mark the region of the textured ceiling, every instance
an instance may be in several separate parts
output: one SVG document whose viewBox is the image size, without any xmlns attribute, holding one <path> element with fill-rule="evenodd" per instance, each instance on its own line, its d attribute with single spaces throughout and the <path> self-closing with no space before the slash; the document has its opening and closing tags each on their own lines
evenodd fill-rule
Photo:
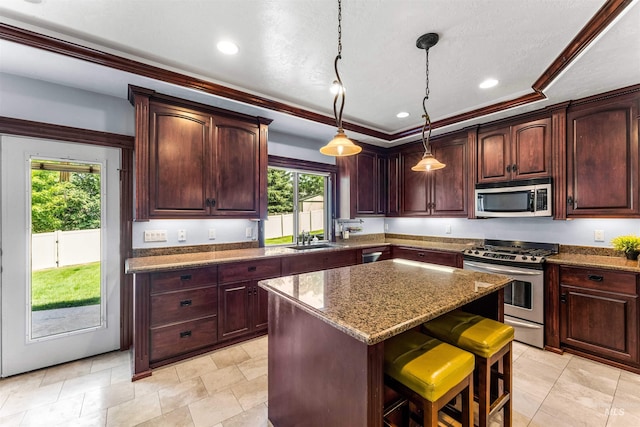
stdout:
<svg viewBox="0 0 640 427">
<path fill-rule="evenodd" d="M 430 50 L 430 97 L 428 106 L 433 122 L 533 92 L 530 88 L 601 7 L 604 0 L 343 0 L 343 57 L 339 69 L 348 93 L 343 118 L 354 124 L 391 134 L 421 126 L 421 103 L 425 88 L 425 52 L 414 47 L 417 37 L 429 31 L 440 34 L 440 42 Z M 332 97 L 328 89 L 334 78 L 333 60 L 337 52 L 337 2 L 326 0 L 41 0 L 3 0 L 0 6 L 1 22 L 217 83 L 328 116 L 332 116 Z M 319 140 L 331 138 L 335 128 L 229 101 L 205 94 L 3 41 L 0 45 L 0 71 L 42 79 L 124 98 L 127 84 L 132 83 L 201 102 L 274 118 L 272 128 L 281 132 L 306 135 Z M 640 7 L 637 0 L 544 92 L 548 100 L 476 120 L 487 121 L 556 103 L 640 83 Z M 221 55 L 214 46 L 221 37 L 237 42 L 241 51 L 234 57 Z M 500 80 L 498 87 L 481 91 L 477 85 L 488 76 Z M 391 144 L 365 135 L 354 135 L 362 141 L 384 145 Z M 410 112 L 408 119 L 395 118 L 400 110 Z M 447 132 L 457 126 L 440 129 Z"/>
</svg>

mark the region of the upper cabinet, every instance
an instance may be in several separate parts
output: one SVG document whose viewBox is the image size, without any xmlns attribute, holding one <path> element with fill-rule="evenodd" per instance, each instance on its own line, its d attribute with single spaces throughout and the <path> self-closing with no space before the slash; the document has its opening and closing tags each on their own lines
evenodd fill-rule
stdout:
<svg viewBox="0 0 640 427">
<path fill-rule="evenodd" d="M 221 217 L 262 218 L 266 213 L 267 120 L 240 115 L 161 95 L 139 88 L 131 88 L 130 98 L 136 109 L 136 220 L 168 218 L 192 218 Z"/>
<path fill-rule="evenodd" d="M 566 217 L 636 217 L 640 215 L 639 198 L 638 104 L 640 100 L 637 90 L 617 97 L 604 97 L 571 106 L 567 112 L 567 142 L 566 147 L 567 171 L 566 194 Z"/>
<path fill-rule="evenodd" d="M 464 217 L 468 216 L 468 201 L 469 183 L 467 145 L 467 138 L 466 133 L 442 138 L 431 142 L 433 155 L 441 162 L 447 164 L 445 168 L 430 172 L 418 172 L 411 169 L 422 158 L 423 152 L 422 144 L 400 152 L 401 210 L 400 215 L 405 216 L 431 216 Z"/>
<path fill-rule="evenodd" d="M 340 180 L 349 180 L 350 203 L 348 211 L 341 206 L 340 216 L 345 217 L 385 215 L 387 211 L 387 180 L 388 172 L 386 155 L 370 150 L 364 149 L 357 156 L 338 157 L 337 162 Z M 340 191 L 345 191 L 343 186 Z"/>
<path fill-rule="evenodd" d="M 512 180 L 546 177 L 551 176 L 551 118 L 545 118 L 520 124 L 484 130 L 480 129 L 478 134 L 477 183 L 502 182 Z"/>
</svg>

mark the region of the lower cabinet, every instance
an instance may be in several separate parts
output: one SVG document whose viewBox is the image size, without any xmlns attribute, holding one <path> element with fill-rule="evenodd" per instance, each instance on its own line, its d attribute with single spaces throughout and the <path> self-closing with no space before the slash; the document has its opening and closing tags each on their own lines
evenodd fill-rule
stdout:
<svg viewBox="0 0 640 427">
<path fill-rule="evenodd" d="M 412 247 L 394 246 L 392 250 L 393 258 L 398 258 L 436 264 L 459 268 L 463 268 L 463 257 L 462 253 L 433 250 L 421 249 Z"/>
<path fill-rule="evenodd" d="M 560 342 L 562 347 L 580 350 L 608 360 L 637 365 L 640 361 L 639 357 L 638 300 L 638 274 L 607 270 L 561 266 L 559 270 Z"/>
<path fill-rule="evenodd" d="M 286 257 L 282 259 L 282 275 L 289 275 L 300 274 L 308 272 L 350 266 L 361 262 L 358 258 L 358 250 L 352 249 L 350 250 L 342 250 L 338 251 L 328 250 L 310 250 L 306 253 L 293 256 Z"/>
<path fill-rule="evenodd" d="M 220 318 L 218 325 L 219 341 L 229 340 L 240 337 L 258 335 L 266 332 L 268 320 L 268 292 L 258 286 L 258 281 L 281 276 L 281 260 L 277 258 L 233 263 L 220 265 L 219 270 L 218 307 Z"/>
</svg>

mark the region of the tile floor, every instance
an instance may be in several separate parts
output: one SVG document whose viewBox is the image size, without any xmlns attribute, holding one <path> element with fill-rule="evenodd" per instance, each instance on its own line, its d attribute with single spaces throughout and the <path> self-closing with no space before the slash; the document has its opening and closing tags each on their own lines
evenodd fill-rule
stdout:
<svg viewBox="0 0 640 427">
<path fill-rule="evenodd" d="M 153 376 L 131 383 L 128 352 L 114 352 L 54 367 L 0 380 L 0 426 L 137 426 L 252 427 L 267 426 L 267 338 L 263 337 L 153 371 Z M 514 426 L 548 427 L 567 426 L 640 427 L 640 376 L 568 354 L 558 355 L 514 343 Z"/>
</svg>

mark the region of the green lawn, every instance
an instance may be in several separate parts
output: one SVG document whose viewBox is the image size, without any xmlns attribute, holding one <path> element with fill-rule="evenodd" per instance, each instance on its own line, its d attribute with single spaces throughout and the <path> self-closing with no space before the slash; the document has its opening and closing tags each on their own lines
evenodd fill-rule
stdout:
<svg viewBox="0 0 640 427">
<path fill-rule="evenodd" d="M 88 264 L 35 271 L 32 275 L 32 311 L 100 304 L 100 262 Z"/>
<path fill-rule="evenodd" d="M 275 238 L 265 239 L 265 245 L 274 245 L 290 243 L 292 244 L 294 243 L 292 235 L 286 235 L 288 236 L 284 236 Z M 311 235 L 318 235 L 319 238 L 323 238 L 322 237 L 324 233 L 324 230 L 316 230 L 311 232 Z"/>
</svg>

